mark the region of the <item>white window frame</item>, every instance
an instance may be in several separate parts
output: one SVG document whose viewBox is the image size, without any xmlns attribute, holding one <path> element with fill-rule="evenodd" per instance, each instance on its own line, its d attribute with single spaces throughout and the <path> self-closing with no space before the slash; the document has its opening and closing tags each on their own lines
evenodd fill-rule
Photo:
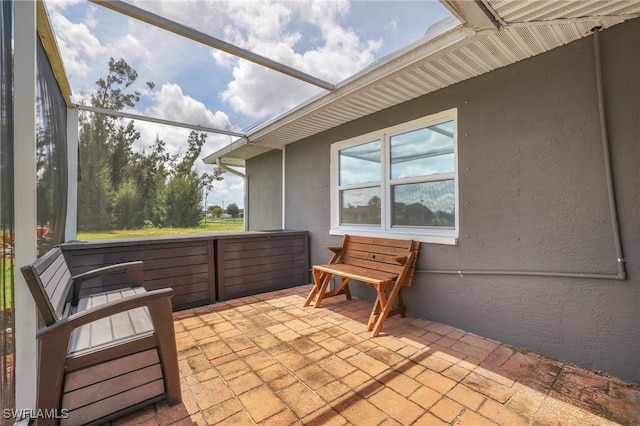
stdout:
<svg viewBox="0 0 640 426">
<path fill-rule="evenodd" d="M 330 178 L 331 202 L 331 235 L 343 235 L 347 234 L 400 239 L 411 239 L 427 243 L 456 245 L 459 234 L 459 222 L 458 153 L 457 109 L 452 109 L 432 115 L 332 144 L 331 149 Z M 433 227 L 391 227 L 391 182 L 389 170 L 390 146 L 390 140 L 392 136 L 435 125 L 447 121 L 454 121 L 454 173 L 437 175 L 447 181 L 453 178 L 455 191 L 455 224 L 453 229 L 440 229 Z M 380 139 L 381 143 L 381 182 L 368 182 L 360 186 L 379 186 L 381 190 L 381 225 L 340 225 L 339 151 L 343 149 Z M 425 181 L 424 177 L 403 179 L 400 183 L 420 182 Z M 398 184 L 397 178 L 393 183 Z"/>
</svg>

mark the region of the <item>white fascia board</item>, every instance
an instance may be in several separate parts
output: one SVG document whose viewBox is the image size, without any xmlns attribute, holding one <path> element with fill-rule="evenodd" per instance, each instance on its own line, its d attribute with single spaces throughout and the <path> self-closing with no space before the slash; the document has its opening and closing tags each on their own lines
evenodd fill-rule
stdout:
<svg viewBox="0 0 640 426">
<path fill-rule="evenodd" d="M 268 123 L 246 136 L 254 143 L 259 144 L 260 138 L 284 126 L 302 118 L 334 102 L 355 94 L 371 85 L 380 82 L 389 76 L 422 60 L 436 54 L 441 54 L 456 47 L 476 34 L 473 30 L 465 27 L 455 20 L 456 26 L 438 37 L 427 41 L 424 39 L 369 67 L 352 77 L 338 84 L 338 88 L 332 92 L 312 98 L 287 114 L 273 121 Z"/>
<path fill-rule="evenodd" d="M 207 156 L 202 159 L 205 164 L 216 164 L 218 158 L 222 158 L 224 156 L 241 147 L 248 145 L 248 141 L 245 137 L 235 141 L 230 144 Z"/>
</svg>

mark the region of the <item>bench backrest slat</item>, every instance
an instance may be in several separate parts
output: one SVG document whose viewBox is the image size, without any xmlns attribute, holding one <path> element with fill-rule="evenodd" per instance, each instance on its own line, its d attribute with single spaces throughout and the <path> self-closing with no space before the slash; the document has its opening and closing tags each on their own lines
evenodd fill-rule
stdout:
<svg viewBox="0 0 640 426">
<path fill-rule="evenodd" d="M 66 303 L 67 304 L 72 284 L 72 278 L 61 249 L 59 248 L 54 248 L 30 265 L 20 268 L 23 274 L 45 324 L 50 325 L 63 317 Z"/>
<path fill-rule="evenodd" d="M 419 247 L 419 242 L 410 240 L 400 240 L 381 238 L 345 235 L 342 246 L 343 250 L 340 262 L 371 269 L 378 270 L 399 275 L 406 267 L 395 259 L 398 258 L 409 258 L 411 251 L 416 252 L 403 285 L 411 286 Z"/>
</svg>

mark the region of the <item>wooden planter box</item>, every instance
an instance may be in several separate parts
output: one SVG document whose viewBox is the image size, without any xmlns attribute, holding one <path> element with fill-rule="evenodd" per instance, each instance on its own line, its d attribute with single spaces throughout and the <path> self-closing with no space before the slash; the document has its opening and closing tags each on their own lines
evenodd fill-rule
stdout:
<svg viewBox="0 0 640 426">
<path fill-rule="evenodd" d="M 217 300 L 222 301 L 249 295 L 307 284 L 310 282 L 309 273 L 309 255 L 308 232 L 300 232 L 284 231 L 282 232 L 270 232 L 263 235 L 250 235 L 232 234 L 218 239 L 216 248 L 217 258 Z"/>
<path fill-rule="evenodd" d="M 69 242 L 61 245 L 73 275 L 95 268 L 121 262 L 142 260 L 144 264 L 144 281 L 150 290 L 170 287 L 174 289 L 173 306 L 175 311 L 206 305 L 225 300 L 309 283 L 309 253 L 307 232 L 287 231 L 251 232 L 189 236 L 128 239 L 81 242 Z M 127 285 L 127 277 L 123 274 L 102 278 L 109 281 L 89 283 L 82 291 L 90 294 L 92 289 L 99 286 L 115 289 Z"/>
<path fill-rule="evenodd" d="M 144 281 L 149 290 L 171 287 L 174 291 L 173 303 L 174 311 L 215 302 L 215 284 L 214 239 L 190 238 L 150 238 L 148 239 L 116 240 L 64 244 L 63 249 L 73 275 L 92 269 L 116 263 L 141 260 L 144 262 Z M 89 285 L 82 291 L 91 292 L 92 287 L 97 285 L 119 288 L 127 284 L 126 274 L 118 274 L 108 278 L 109 282 L 97 282 Z"/>
</svg>

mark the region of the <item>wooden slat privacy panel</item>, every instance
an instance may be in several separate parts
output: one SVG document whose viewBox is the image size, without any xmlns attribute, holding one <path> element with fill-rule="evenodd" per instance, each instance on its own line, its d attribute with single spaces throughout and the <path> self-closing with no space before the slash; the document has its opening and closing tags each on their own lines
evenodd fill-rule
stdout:
<svg viewBox="0 0 640 426">
<path fill-rule="evenodd" d="M 218 300 L 222 301 L 254 294 L 302 285 L 310 283 L 309 272 L 309 257 L 308 236 L 306 232 L 295 233 L 279 232 L 259 236 L 231 238 L 222 238 L 217 241 L 217 282 Z"/>
<path fill-rule="evenodd" d="M 210 239 L 199 239 L 177 242 L 171 239 L 161 241 L 128 243 L 122 245 L 90 243 L 84 246 L 80 244 L 71 244 L 64 247 L 73 275 L 95 268 L 121 262 L 142 260 L 145 264 L 143 269 L 145 287 L 149 290 L 172 287 L 174 291 L 173 304 L 174 311 L 215 303 L 215 284 L 214 241 Z M 92 293 L 92 289 L 99 286 L 103 289 L 117 289 L 128 285 L 127 275 L 123 273 L 102 278 L 102 282 L 92 281 L 87 282 L 80 295 L 82 297 Z"/>
<path fill-rule="evenodd" d="M 170 287 L 174 289 L 173 310 L 177 311 L 239 297 L 310 283 L 309 271 L 310 267 L 308 231 L 275 231 L 270 232 L 249 232 L 192 236 L 80 242 L 66 242 L 62 248 L 73 275 L 95 268 L 122 262 L 143 260 L 144 286 L 151 290 Z M 102 282 L 88 281 L 83 288 L 80 297 L 90 295 L 95 288 L 100 286 L 102 291 L 118 289 L 129 285 L 125 273 L 102 277 Z"/>
</svg>

